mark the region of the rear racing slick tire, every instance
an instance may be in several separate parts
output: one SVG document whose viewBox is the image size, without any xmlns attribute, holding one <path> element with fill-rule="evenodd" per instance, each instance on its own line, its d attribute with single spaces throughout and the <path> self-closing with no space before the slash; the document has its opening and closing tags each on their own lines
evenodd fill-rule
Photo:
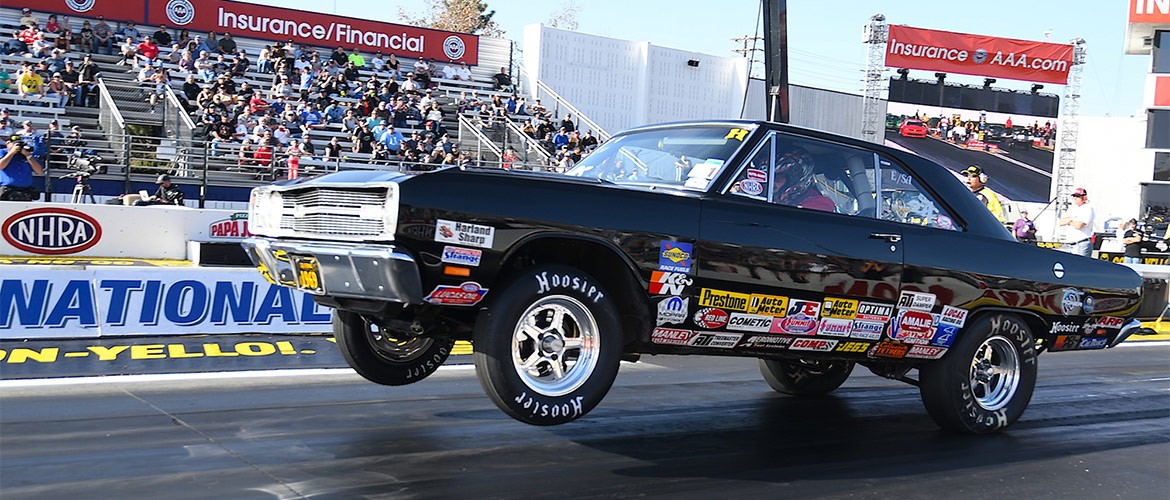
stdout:
<svg viewBox="0 0 1170 500">
<path fill-rule="evenodd" d="M 473 332 L 474 358 L 478 378 L 488 396 L 503 412 L 520 421 L 535 425 L 554 425 L 566 423 L 583 416 L 598 404 L 609 390 L 617 375 L 623 338 L 617 309 L 605 288 L 588 274 L 566 266 L 542 266 L 523 271 L 503 291 L 492 305 L 479 313 Z"/>
<path fill-rule="evenodd" d="M 999 431 L 1016 421 L 1023 413 L 1029 403 L 1036 382 L 1038 365 L 1034 339 L 1026 323 L 1015 315 L 997 313 L 982 316 L 959 333 L 954 345 L 943 358 L 920 367 L 920 394 L 930 417 L 943 429 L 959 433 L 980 434 Z"/>
<path fill-rule="evenodd" d="M 759 359 L 760 371 L 771 388 L 780 393 L 801 396 L 810 396 L 827 394 L 838 388 L 850 376 L 855 363 L 846 361 L 819 361 Z"/>
<path fill-rule="evenodd" d="M 405 385 L 420 381 L 436 371 L 450 355 L 454 343 L 453 339 L 426 337 L 397 338 L 388 332 L 382 330 L 362 315 L 353 312 L 336 310 L 333 321 L 334 337 L 344 359 L 361 376 L 375 383 L 393 386 Z"/>
</svg>

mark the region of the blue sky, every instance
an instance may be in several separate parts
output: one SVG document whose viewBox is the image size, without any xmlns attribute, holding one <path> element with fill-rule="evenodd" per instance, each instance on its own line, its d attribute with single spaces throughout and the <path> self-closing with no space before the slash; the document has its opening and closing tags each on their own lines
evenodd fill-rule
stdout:
<svg viewBox="0 0 1170 500">
<path fill-rule="evenodd" d="M 883 13 L 891 24 L 1030 40 L 1045 40 L 1045 31 L 1051 31 L 1050 41 L 1063 44 L 1076 37 L 1085 38 L 1088 56 L 1084 73 L 1081 114 L 1091 116 L 1133 116 L 1141 105 L 1145 78 L 1150 62 L 1149 56 L 1124 55 L 1122 45 L 1126 24 L 1126 0 L 1007 1 L 953 2 L 834 0 L 791 0 L 789 6 L 790 80 L 794 83 L 857 93 L 862 90 L 861 73 L 865 63 L 865 46 L 860 42 L 862 27 L 874 13 Z M 747 0 L 646 2 L 606 0 L 579 1 L 578 31 L 727 57 L 737 45 L 729 39 L 755 33 L 760 2 Z M 257 3 L 398 23 L 399 6 L 419 15 L 424 3 L 417 0 L 248 0 Z M 547 23 L 553 13 L 568 4 L 563 1 L 534 2 L 530 0 L 485 0 L 509 38 L 521 43 L 525 24 Z M 1026 90 L 1031 83 L 1000 80 L 994 86 Z M 952 75 L 947 81 L 962 83 L 981 83 L 983 78 Z M 1048 84 L 1043 91 L 1063 94 L 1063 86 Z M 913 71 L 910 76 L 933 79 L 933 72 Z M 371 13 L 371 4 L 379 7 Z"/>
</svg>

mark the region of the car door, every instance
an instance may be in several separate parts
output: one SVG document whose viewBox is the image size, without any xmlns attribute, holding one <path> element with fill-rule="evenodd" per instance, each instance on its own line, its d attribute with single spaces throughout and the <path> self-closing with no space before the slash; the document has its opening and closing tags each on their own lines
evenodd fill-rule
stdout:
<svg viewBox="0 0 1170 500">
<path fill-rule="evenodd" d="M 874 320 L 889 316 L 891 304 L 897 297 L 903 270 L 900 224 L 876 218 L 877 156 L 868 150 L 772 131 L 756 147 L 728 184 L 702 204 L 695 293 L 697 306 L 693 320 L 696 329 L 715 329 L 726 324 L 727 330 L 792 335 L 852 336 L 861 303 L 877 308 Z M 791 197 L 792 171 L 777 173 L 777 167 L 791 166 L 793 153 L 812 163 L 812 182 L 807 185 L 821 193 L 818 204 L 808 197 L 803 204 Z M 875 340 L 881 337 L 881 320 L 860 324 L 856 337 Z M 832 350 L 834 342 L 815 344 L 818 350 Z M 836 208 L 827 212 L 825 197 Z"/>
</svg>

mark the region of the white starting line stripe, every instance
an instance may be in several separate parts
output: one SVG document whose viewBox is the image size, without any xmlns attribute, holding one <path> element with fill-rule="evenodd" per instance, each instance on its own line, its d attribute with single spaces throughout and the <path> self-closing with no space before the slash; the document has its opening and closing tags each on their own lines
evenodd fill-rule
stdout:
<svg viewBox="0 0 1170 500">
<path fill-rule="evenodd" d="M 350 368 L 319 368 L 315 369 L 289 369 L 175 373 L 123 375 L 22 379 L 0 380 L 0 389 L 7 388 L 78 385 L 94 385 L 127 383 L 202 380 L 266 378 L 277 377 L 358 375 Z M 458 371 L 473 370 L 475 365 L 467 364 L 441 366 L 437 371 Z"/>
</svg>

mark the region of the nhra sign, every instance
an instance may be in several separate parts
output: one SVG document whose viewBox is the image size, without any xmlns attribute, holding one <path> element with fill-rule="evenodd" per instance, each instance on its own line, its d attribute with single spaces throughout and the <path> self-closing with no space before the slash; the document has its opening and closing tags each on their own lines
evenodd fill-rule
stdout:
<svg viewBox="0 0 1170 500">
<path fill-rule="evenodd" d="M 236 36 L 329 47 L 342 46 L 349 53 L 355 46 L 368 55 L 378 51 L 399 56 L 459 62 L 475 65 L 478 61 L 478 36 L 290 9 L 223 0 L 147 0 L 148 20 L 151 25 L 163 24 L 196 32 L 226 32 Z"/>
<path fill-rule="evenodd" d="M 330 311 L 317 305 L 309 296 L 286 287 L 270 284 L 252 269 L 211 269 L 205 268 L 163 269 L 137 268 L 131 273 L 119 268 L 98 267 L 85 270 L 49 270 L 38 267 L 6 266 L 0 284 L 0 339 L 21 339 L 55 337 L 98 337 L 122 335 L 169 335 L 223 333 L 313 333 L 329 331 L 332 317 Z"/>
<path fill-rule="evenodd" d="M 890 25 L 886 55 L 886 66 L 1059 84 L 1066 84 L 1072 61 L 1073 45 L 1030 41 Z"/>
<path fill-rule="evenodd" d="M 5 219 L 0 229 L 5 240 L 14 247 L 25 252 L 44 255 L 61 255 L 81 252 L 94 246 L 101 239 L 102 229 L 98 221 L 86 214 L 67 208 L 45 207 L 21 211 Z"/>
</svg>

